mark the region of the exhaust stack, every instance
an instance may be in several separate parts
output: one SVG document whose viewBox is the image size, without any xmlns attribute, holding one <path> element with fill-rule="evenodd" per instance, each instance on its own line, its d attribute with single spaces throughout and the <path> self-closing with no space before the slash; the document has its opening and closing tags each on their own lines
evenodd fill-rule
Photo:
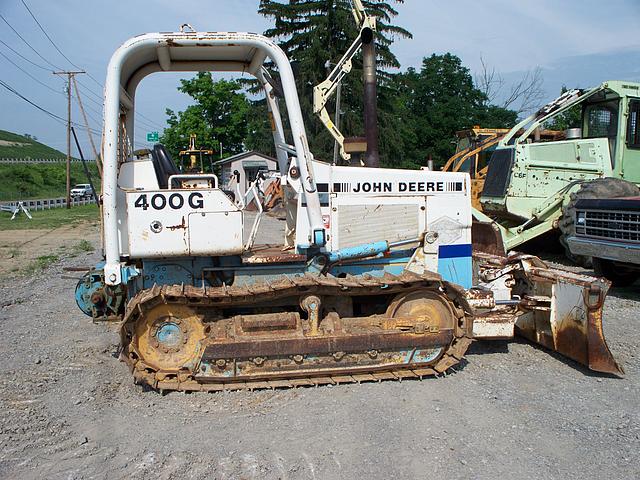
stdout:
<svg viewBox="0 0 640 480">
<path fill-rule="evenodd" d="M 364 87 L 364 123 L 367 148 L 364 161 L 365 166 L 375 168 L 379 167 L 378 132 L 377 107 L 376 55 L 374 34 L 373 30 L 365 27 L 362 31 L 363 65 Z"/>
</svg>

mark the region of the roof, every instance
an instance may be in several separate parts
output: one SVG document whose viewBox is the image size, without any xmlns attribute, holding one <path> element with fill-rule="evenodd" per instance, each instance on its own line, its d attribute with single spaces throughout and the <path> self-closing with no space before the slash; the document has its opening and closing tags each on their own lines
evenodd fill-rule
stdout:
<svg viewBox="0 0 640 480">
<path fill-rule="evenodd" d="M 248 151 L 228 157 L 224 159 L 214 162 L 214 165 L 222 165 L 247 158 L 253 156 L 258 156 L 267 160 L 272 161 L 277 163 L 276 159 L 272 157 L 256 151 Z"/>
</svg>

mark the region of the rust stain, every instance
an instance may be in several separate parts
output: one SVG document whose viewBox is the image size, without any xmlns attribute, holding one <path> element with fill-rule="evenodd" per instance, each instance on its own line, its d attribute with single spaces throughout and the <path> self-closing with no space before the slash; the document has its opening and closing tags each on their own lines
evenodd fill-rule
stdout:
<svg viewBox="0 0 640 480">
<path fill-rule="evenodd" d="M 576 361 L 584 365 L 589 365 L 588 339 L 579 321 L 570 314 L 569 314 L 559 323 L 559 327 L 555 339 L 555 350 L 563 355 Z"/>
<path fill-rule="evenodd" d="M 178 229 L 182 229 L 186 230 L 187 228 L 185 217 L 183 215 L 182 219 L 182 223 L 178 225 L 170 226 L 165 227 L 169 230 L 174 231 Z"/>
</svg>

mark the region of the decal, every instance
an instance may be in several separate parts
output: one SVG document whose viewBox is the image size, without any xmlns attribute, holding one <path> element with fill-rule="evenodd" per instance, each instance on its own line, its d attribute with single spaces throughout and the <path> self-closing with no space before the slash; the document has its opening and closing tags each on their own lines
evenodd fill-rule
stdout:
<svg viewBox="0 0 640 480">
<path fill-rule="evenodd" d="M 141 208 L 145 211 L 151 207 L 155 210 L 162 210 L 166 208 L 177 210 L 181 209 L 185 204 L 185 194 L 181 193 L 174 193 L 167 196 L 164 194 L 158 193 L 150 196 L 149 198 L 148 194 L 142 194 L 137 197 L 134 202 L 134 208 Z M 202 193 L 196 192 L 188 194 L 187 201 L 190 208 L 195 209 L 202 209 L 204 206 L 204 198 Z"/>
<path fill-rule="evenodd" d="M 337 182 L 332 184 L 332 193 L 439 193 L 464 192 L 464 186 L 463 182 L 438 181 L 402 181 L 398 182 L 386 181 L 376 181 L 372 182 L 357 182 L 351 183 Z M 318 192 L 327 192 L 330 184 L 322 183 L 317 183 Z"/>
</svg>

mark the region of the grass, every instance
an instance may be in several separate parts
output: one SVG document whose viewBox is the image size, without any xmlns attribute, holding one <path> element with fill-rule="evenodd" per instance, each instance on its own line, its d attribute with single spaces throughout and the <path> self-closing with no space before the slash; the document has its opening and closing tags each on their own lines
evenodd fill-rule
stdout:
<svg viewBox="0 0 640 480">
<path fill-rule="evenodd" d="M 22 212 L 13 220 L 11 220 L 11 213 L 5 212 L 0 212 L 0 230 L 48 229 L 48 230 L 68 225 L 72 225 L 87 222 L 95 223 L 99 222 L 99 208 L 95 205 L 84 205 L 70 208 L 72 209 L 61 208 L 48 210 L 34 211 L 30 212 L 33 218 L 29 220 Z M 79 244 L 83 244 L 84 248 L 92 247 L 90 243 L 83 239 Z"/>
<path fill-rule="evenodd" d="M 74 253 L 93 252 L 95 249 L 89 240 L 83 239 L 78 244 L 74 245 L 73 249 Z"/>
<path fill-rule="evenodd" d="M 27 275 L 32 275 L 42 271 L 58 261 L 60 260 L 59 256 L 55 255 L 45 255 L 37 258 L 31 262 L 24 268 L 23 273 Z"/>
<path fill-rule="evenodd" d="M 42 199 L 62 197 L 66 196 L 66 162 L 57 162 L 55 163 L 47 163 L 0 164 L 0 201 L 38 199 Z M 71 185 L 88 182 L 82 163 L 74 162 L 71 166 Z M 96 189 L 100 190 L 100 181 L 95 162 L 88 162 L 88 167 Z"/>
<path fill-rule="evenodd" d="M 58 158 L 63 159 L 67 156 L 62 152 L 25 136 L 2 130 L 0 130 L 0 140 L 16 143 L 13 145 L 0 145 L 0 158 L 24 158 L 41 159 Z"/>
</svg>

